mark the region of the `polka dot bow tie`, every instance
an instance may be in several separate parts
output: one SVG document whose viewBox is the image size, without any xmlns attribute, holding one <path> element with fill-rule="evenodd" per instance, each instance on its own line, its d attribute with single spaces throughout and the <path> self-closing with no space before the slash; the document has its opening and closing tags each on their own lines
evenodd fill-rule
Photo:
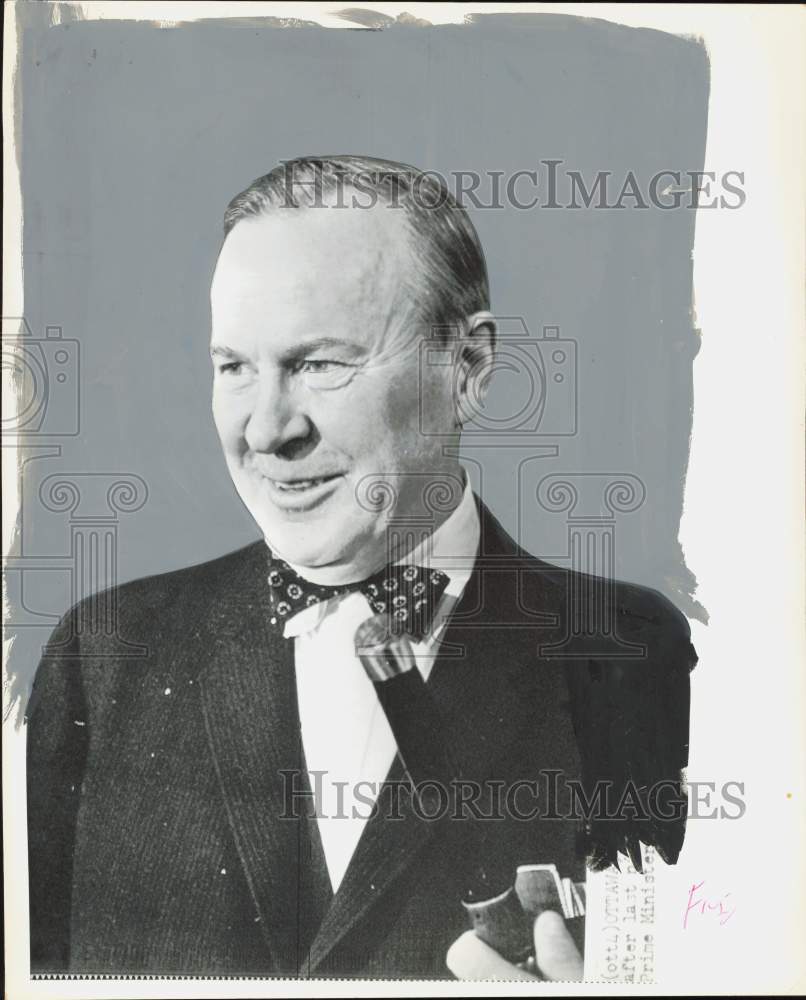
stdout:
<svg viewBox="0 0 806 1000">
<path fill-rule="evenodd" d="M 389 566 L 366 580 L 342 586 L 323 586 L 311 583 L 298 575 L 287 563 L 270 556 L 268 579 L 271 610 L 270 625 L 281 634 L 286 621 L 300 610 L 345 594 L 358 591 L 364 595 L 373 611 L 389 615 L 393 632 L 410 634 L 417 642 L 427 635 L 436 608 L 448 582 L 448 576 L 441 571 L 413 565 Z"/>
</svg>

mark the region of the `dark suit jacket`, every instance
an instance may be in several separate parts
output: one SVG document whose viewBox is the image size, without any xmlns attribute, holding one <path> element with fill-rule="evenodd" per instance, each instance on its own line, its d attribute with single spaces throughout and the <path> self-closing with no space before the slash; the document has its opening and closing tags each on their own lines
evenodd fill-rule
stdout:
<svg viewBox="0 0 806 1000">
<path fill-rule="evenodd" d="M 28 802 L 32 972 L 429 977 L 446 976 L 445 952 L 467 925 L 460 899 L 477 852 L 488 852 L 513 876 L 517 863 L 556 862 L 564 875 L 583 876 L 584 854 L 604 865 L 640 835 L 673 861 L 682 842 L 682 823 L 636 825 L 551 818 L 484 821 L 473 818 L 439 827 L 416 816 L 403 801 L 403 819 L 371 818 L 336 897 L 331 899 L 315 822 L 279 817 L 288 806 L 282 770 L 304 771 L 291 643 L 269 632 L 264 546 L 262 542 L 208 563 L 124 585 L 113 594 L 117 631 L 111 639 L 93 618 L 91 599 L 70 612 L 56 631 L 39 669 L 28 710 Z M 482 542 L 474 574 L 454 615 L 428 682 L 464 776 L 511 785 L 551 769 L 565 778 L 635 780 L 645 793 L 649 780 L 678 781 L 687 755 L 688 673 L 695 660 L 685 619 L 659 594 L 631 585 L 607 586 L 541 562 L 520 550 L 481 504 Z M 594 655 L 591 636 L 571 627 L 583 586 L 618 628 L 611 656 Z M 140 656 L 123 657 L 121 640 L 144 647 Z M 397 759 L 389 779 L 405 777 Z"/>
</svg>

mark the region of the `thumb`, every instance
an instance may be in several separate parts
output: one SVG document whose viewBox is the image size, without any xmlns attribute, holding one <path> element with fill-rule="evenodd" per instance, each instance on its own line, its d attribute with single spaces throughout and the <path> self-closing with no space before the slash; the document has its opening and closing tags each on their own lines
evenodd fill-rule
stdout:
<svg viewBox="0 0 806 1000">
<path fill-rule="evenodd" d="M 473 931 L 467 931 L 453 943 L 447 954 L 446 961 L 447 967 L 457 979 L 473 981 L 523 981 L 534 982 L 536 977 L 508 962 L 488 945 L 477 937 Z"/>
<path fill-rule="evenodd" d="M 561 915 L 555 911 L 546 910 L 538 915 L 534 927 L 535 954 L 537 966 L 541 974 L 548 980 L 561 981 L 582 981 L 584 972 L 583 960 L 569 931 Z"/>
</svg>

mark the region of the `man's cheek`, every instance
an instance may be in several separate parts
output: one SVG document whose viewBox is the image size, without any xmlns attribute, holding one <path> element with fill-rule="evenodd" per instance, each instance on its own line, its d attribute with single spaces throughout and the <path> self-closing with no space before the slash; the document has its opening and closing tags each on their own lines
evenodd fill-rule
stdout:
<svg viewBox="0 0 806 1000">
<path fill-rule="evenodd" d="M 228 459 L 234 459 L 238 457 L 242 454 L 244 445 L 243 438 L 238 429 L 234 426 L 230 424 L 217 424 L 217 428 L 222 448 Z"/>
<path fill-rule="evenodd" d="M 234 430 L 237 424 L 231 405 L 214 393 L 212 405 L 212 412 L 215 425 L 222 443 L 224 443 L 232 439 L 234 435 Z"/>
<path fill-rule="evenodd" d="M 240 453 L 246 449 L 245 433 L 248 422 L 248 413 L 239 411 L 226 403 L 218 404 L 214 403 L 213 410 L 214 421 L 222 446 L 227 453 L 235 454 Z"/>
</svg>

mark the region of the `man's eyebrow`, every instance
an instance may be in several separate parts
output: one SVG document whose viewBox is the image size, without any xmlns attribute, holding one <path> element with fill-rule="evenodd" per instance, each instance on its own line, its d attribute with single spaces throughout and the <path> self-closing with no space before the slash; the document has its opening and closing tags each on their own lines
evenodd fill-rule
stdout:
<svg viewBox="0 0 806 1000">
<path fill-rule="evenodd" d="M 230 348 L 224 345 L 216 344 L 212 344 L 210 348 L 210 354 L 213 358 L 217 357 L 234 358 L 238 357 L 238 354 Z"/>
<path fill-rule="evenodd" d="M 288 351 L 289 356 L 299 355 L 324 348 L 333 347 L 337 347 L 346 348 L 356 352 L 364 350 L 363 346 L 351 341 L 341 338 L 324 336 L 301 341 Z"/>
<path fill-rule="evenodd" d="M 300 358 L 313 351 L 331 347 L 345 348 L 356 354 L 360 354 L 366 350 L 364 346 L 342 338 L 324 336 L 302 341 L 292 346 L 285 352 L 286 358 Z M 210 349 L 211 358 L 241 359 L 242 354 L 223 344 L 212 343 Z"/>
</svg>

